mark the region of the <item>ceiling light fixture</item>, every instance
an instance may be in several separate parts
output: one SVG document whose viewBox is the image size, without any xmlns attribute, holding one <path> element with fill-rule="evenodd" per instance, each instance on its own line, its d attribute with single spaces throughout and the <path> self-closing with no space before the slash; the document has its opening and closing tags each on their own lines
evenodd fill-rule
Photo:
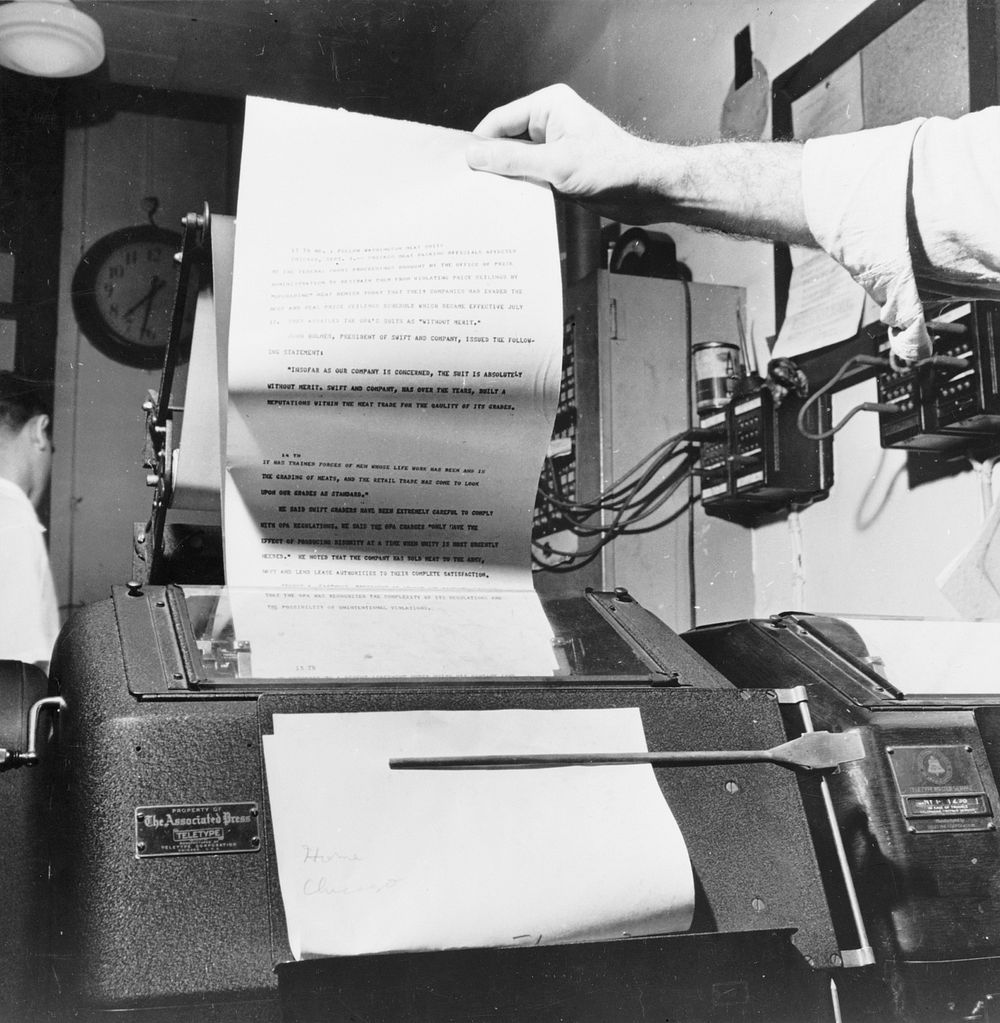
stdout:
<svg viewBox="0 0 1000 1023">
<path fill-rule="evenodd" d="M 77 9 L 70 0 L 12 0 L 0 7 L 0 65 L 26 75 L 56 78 L 77 76 L 92 71 L 100 65 L 105 55 L 103 33 L 95 20 Z"/>
</svg>

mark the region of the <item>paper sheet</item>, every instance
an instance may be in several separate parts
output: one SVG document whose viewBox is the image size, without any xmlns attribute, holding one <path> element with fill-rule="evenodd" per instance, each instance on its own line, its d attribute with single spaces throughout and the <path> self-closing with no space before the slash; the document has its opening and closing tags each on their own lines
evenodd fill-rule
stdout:
<svg viewBox="0 0 1000 1023">
<path fill-rule="evenodd" d="M 553 674 L 556 669 L 551 631 L 535 593 L 529 590 L 455 591 L 355 590 L 300 590 L 289 588 L 229 592 L 238 637 L 252 636 L 252 670 L 256 678 L 307 677 L 351 678 L 380 676 L 433 677 L 500 675 L 522 677 Z"/>
<path fill-rule="evenodd" d="M 866 297 L 864 290 L 856 283 L 847 271 L 822 250 L 792 247 L 791 254 L 793 266 L 785 317 L 771 357 L 793 357 L 853 337 L 860 328 Z"/>
<path fill-rule="evenodd" d="M 943 594 L 962 617 L 969 619 L 1000 619 L 1000 501 L 996 501 L 978 532 L 971 541 L 937 576 L 936 583 Z"/>
<path fill-rule="evenodd" d="M 522 945 L 679 931 L 690 927 L 694 899 L 692 874 L 684 841 L 649 766 L 579 767 L 518 770 L 390 771 L 389 757 L 547 752 L 643 751 L 647 746 L 637 708 L 603 710 L 418 711 L 274 716 L 274 733 L 263 740 L 280 883 L 291 946 L 296 957 L 461 947 Z"/>
<path fill-rule="evenodd" d="M 997 651 L 1000 646 L 1000 622 L 967 622 L 946 620 L 855 618 L 841 616 L 842 620 L 853 627 L 862 637 L 871 655 L 879 657 L 883 662 L 887 679 L 894 687 L 907 694 L 1000 694 L 1000 670 L 997 666 Z"/>
<path fill-rule="evenodd" d="M 864 127 L 862 64 L 860 54 L 845 62 L 826 78 L 794 102 L 792 112 L 795 137 L 800 140 L 860 130 Z"/>
<path fill-rule="evenodd" d="M 255 675 L 328 675 L 369 674 L 510 674 L 512 650 L 520 674 L 550 674 L 554 667 L 549 626 L 533 593 L 530 569 L 530 515 L 558 396 L 562 354 L 561 291 L 553 205 L 547 188 L 468 170 L 463 133 L 340 111 L 251 98 L 247 106 L 237 222 L 228 376 L 229 396 L 225 506 L 226 570 L 240 637 L 251 639 Z M 424 659 L 412 636 L 446 630 L 458 643 L 452 668 L 442 662 L 443 642 Z M 363 653 L 346 668 L 342 648 L 321 638 L 329 629 L 358 639 Z M 305 652 L 288 641 L 289 632 L 312 637 Z M 496 600 L 466 599 L 467 593 L 499 595 Z M 387 622 L 373 613 L 391 603 Z M 497 613 L 513 632 L 496 629 Z"/>
</svg>

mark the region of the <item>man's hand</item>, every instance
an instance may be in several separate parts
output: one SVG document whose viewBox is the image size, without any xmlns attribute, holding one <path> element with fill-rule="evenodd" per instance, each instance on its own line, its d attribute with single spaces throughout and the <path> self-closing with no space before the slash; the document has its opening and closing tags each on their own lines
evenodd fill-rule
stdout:
<svg viewBox="0 0 1000 1023">
<path fill-rule="evenodd" d="M 561 195 L 580 202 L 605 217 L 628 224 L 681 223 L 742 236 L 807 245 L 816 245 L 805 219 L 801 183 L 801 146 L 792 143 L 730 142 L 691 146 L 653 143 L 631 135 L 564 85 L 554 85 L 491 111 L 476 128 L 477 139 L 467 148 L 467 161 L 473 169 L 548 182 Z"/>
<path fill-rule="evenodd" d="M 665 218 L 666 209 L 657 191 L 655 145 L 630 135 L 564 85 L 554 85 L 491 111 L 474 130 L 482 138 L 470 144 L 466 157 L 471 168 L 514 177 L 525 177 L 549 183 L 560 194 L 584 203 L 604 216 L 630 224 L 650 223 Z M 520 139 L 526 134 L 530 142 Z"/>
</svg>

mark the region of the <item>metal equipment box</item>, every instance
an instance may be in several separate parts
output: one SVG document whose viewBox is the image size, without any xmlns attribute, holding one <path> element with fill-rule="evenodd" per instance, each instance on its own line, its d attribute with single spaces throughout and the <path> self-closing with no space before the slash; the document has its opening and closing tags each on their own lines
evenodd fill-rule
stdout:
<svg viewBox="0 0 1000 1023">
<path fill-rule="evenodd" d="M 564 674 L 549 679 L 332 681 L 244 678 L 197 630 L 217 587 L 131 586 L 75 615 L 58 642 L 51 673 L 67 703 L 60 742 L 52 900 L 58 915 L 54 959 L 61 1005 L 77 1019 L 229 1021 L 300 1019 L 415 1021 L 478 1019 L 608 1020 L 609 1006 L 622 1005 L 621 1020 L 645 1018 L 642 1006 L 657 1006 L 662 1018 L 832 1020 L 827 969 L 841 964 L 857 937 L 842 925 L 845 879 L 821 867 L 802 791 L 793 771 L 768 763 L 656 768 L 656 777 L 685 837 L 696 878 L 695 919 L 689 934 L 527 949 L 486 949 L 293 961 L 287 941 L 262 753 L 273 715 L 366 710 L 639 707 L 650 749 L 766 749 L 787 740 L 779 692 L 737 690 L 625 592 L 548 600 L 545 605 L 564 663 Z M 246 823 L 199 848 L 172 846 L 156 838 L 155 817 L 163 810 L 191 817 L 228 812 Z M 487 1002 L 505 992 L 490 1016 Z"/>
</svg>

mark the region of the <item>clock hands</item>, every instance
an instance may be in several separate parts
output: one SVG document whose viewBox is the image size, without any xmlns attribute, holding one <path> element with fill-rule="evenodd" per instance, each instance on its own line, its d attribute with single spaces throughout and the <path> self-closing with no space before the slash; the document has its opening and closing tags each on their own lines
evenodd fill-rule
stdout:
<svg viewBox="0 0 1000 1023">
<path fill-rule="evenodd" d="M 149 305 L 156 294 L 167 282 L 154 274 L 150 280 L 150 288 L 133 306 L 126 310 L 125 315 L 130 315 L 143 304 Z"/>
<path fill-rule="evenodd" d="M 125 313 L 126 317 L 130 316 L 141 306 L 145 307 L 142 324 L 140 330 L 140 336 L 144 334 L 151 314 L 153 300 L 158 292 L 165 286 L 167 282 L 154 274 L 150 280 L 150 289 L 135 303 Z"/>
</svg>

